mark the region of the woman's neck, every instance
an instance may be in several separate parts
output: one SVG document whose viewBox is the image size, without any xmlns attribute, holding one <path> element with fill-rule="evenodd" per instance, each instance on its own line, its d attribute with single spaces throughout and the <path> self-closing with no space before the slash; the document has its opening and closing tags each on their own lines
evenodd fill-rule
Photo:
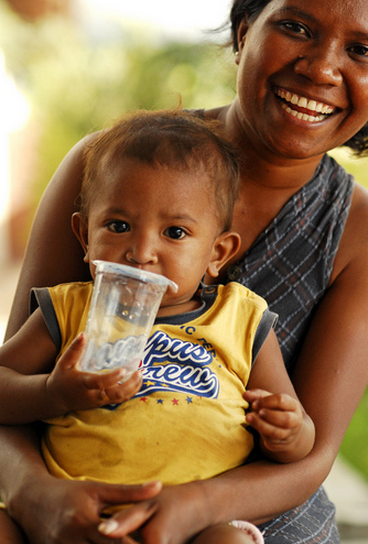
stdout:
<svg viewBox="0 0 368 544">
<path fill-rule="evenodd" d="M 295 193 L 312 178 L 316 169 L 324 154 L 305 158 L 295 158 L 287 156 L 282 156 L 269 148 L 246 126 L 246 122 L 241 120 L 238 102 L 236 98 L 233 103 L 217 110 L 215 116 L 223 123 L 228 135 L 240 149 L 242 162 L 241 178 L 243 183 L 250 182 L 257 186 L 279 190 L 291 194 Z"/>
<path fill-rule="evenodd" d="M 242 239 L 241 247 L 237 255 L 231 262 L 238 260 L 277 215 L 289 199 L 312 178 L 323 156 L 301 159 L 280 156 L 260 144 L 256 137 L 250 138 L 244 126 L 239 120 L 237 100 L 230 105 L 207 112 L 208 116 L 222 121 L 229 136 L 237 144 L 241 151 L 241 190 L 234 209 L 233 230 L 239 233 Z"/>
</svg>

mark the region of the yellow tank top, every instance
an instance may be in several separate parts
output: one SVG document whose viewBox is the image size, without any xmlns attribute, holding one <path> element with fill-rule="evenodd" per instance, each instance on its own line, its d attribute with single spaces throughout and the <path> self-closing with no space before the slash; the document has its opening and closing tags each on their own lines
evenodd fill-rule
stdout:
<svg viewBox="0 0 368 544">
<path fill-rule="evenodd" d="M 254 353 L 254 344 L 262 322 L 262 342 L 273 325 L 274 315 L 268 312 L 266 301 L 236 282 L 225 286 L 205 287 L 202 292 L 203 307 L 191 313 L 157 320 L 152 330 L 142 363 L 144 379 L 142 388 L 134 398 L 120 405 L 70 413 L 49 421 L 42 445 L 43 454 L 49 470 L 55 475 L 64 478 L 101 480 L 106 482 L 132 484 L 158 479 L 168 485 L 209 478 L 242 464 L 252 450 L 253 439 L 245 424 L 245 411 L 248 404 L 241 398 L 248 380 Z M 61 337 L 61 354 L 79 332 L 85 328 L 93 283 L 79 283 L 59 286 L 51 289 L 38 301 L 45 316 L 53 314 L 49 306 L 53 307 Z M 51 331 L 56 324 L 45 317 Z"/>
</svg>

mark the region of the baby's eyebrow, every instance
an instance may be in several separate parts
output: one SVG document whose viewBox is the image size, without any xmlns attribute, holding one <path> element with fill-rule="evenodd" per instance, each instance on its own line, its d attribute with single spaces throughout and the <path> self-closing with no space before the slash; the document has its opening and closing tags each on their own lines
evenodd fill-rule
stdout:
<svg viewBox="0 0 368 544">
<path fill-rule="evenodd" d="M 171 222 L 181 222 L 183 221 L 188 222 L 197 223 L 197 220 L 192 216 L 188 214 L 182 213 L 175 214 L 169 213 L 168 214 L 164 214 L 164 218 Z"/>
<path fill-rule="evenodd" d="M 358 31 L 356 31 L 352 34 L 354 34 L 354 38 L 363 42 L 368 42 L 368 33 L 363 31 L 364 32 Z"/>
<path fill-rule="evenodd" d="M 124 209 L 120 207 L 114 206 L 108 206 L 107 211 L 109 214 L 116 215 L 127 215 L 127 211 Z"/>
</svg>

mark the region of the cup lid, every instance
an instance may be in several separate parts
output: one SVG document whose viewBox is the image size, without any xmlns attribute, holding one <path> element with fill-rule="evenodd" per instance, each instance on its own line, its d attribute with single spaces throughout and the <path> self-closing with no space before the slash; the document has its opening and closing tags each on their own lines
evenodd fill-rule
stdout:
<svg viewBox="0 0 368 544">
<path fill-rule="evenodd" d="M 174 294 L 178 291 L 178 286 L 176 283 L 164 276 L 159 274 L 125 265 L 101 260 L 94 260 L 92 261 L 96 268 L 96 274 L 105 272 L 119 275 L 120 274 L 134 278 L 145 283 L 152 283 L 160 285 L 166 288 L 169 287 Z"/>
</svg>

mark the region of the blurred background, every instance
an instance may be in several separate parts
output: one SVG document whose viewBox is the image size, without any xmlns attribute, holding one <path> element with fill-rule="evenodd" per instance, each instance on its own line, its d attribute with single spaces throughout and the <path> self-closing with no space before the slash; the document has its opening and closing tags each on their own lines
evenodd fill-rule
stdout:
<svg viewBox="0 0 368 544">
<path fill-rule="evenodd" d="M 127 110 L 138 108 L 153 109 L 176 106 L 181 98 L 185 108 L 216 107 L 230 102 L 235 96 L 235 67 L 231 50 L 224 46 L 230 35 L 227 30 L 213 32 L 225 23 L 231 2 L 227 0 L 187 0 L 182 6 L 176 2 L 141 0 L 136 2 L 125 0 L 0 0 L 0 224 L 0 263 L 3 274 L 0 284 L 0 342 L 3 334 L 21 262 L 35 210 L 46 185 L 65 154 L 85 134 L 101 128 Z M 341 455 L 368 483 L 368 398 L 366 394 L 350 427 L 341 449 Z M 334 154 L 361 184 L 368 184 L 368 159 L 354 159 L 347 151 L 335 150 Z"/>
<path fill-rule="evenodd" d="M 1 112 L 0 135 L 1 155 L 0 174 L 1 200 L 0 217 L 5 227 L 1 229 L 0 260 L 21 258 L 35 208 L 45 187 L 63 156 L 86 133 L 101 128 L 125 111 L 136 108 L 161 108 L 178 104 L 180 95 L 186 108 L 209 107 L 225 103 L 233 99 L 235 70 L 226 49 L 214 45 L 214 39 L 221 41 L 220 35 L 204 30 L 219 26 L 225 21 L 227 1 L 222 2 L 222 10 L 213 10 L 213 0 L 201 1 L 202 10 L 190 9 L 190 1 L 186 3 L 186 14 L 178 14 L 174 2 L 106 0 L 0 0 L 0 44 Z M 199 13 L 195 23 L 190 23 L 194 12 Z M 216 86 L 212 67 L 216 62 Z"/>
</svg>

